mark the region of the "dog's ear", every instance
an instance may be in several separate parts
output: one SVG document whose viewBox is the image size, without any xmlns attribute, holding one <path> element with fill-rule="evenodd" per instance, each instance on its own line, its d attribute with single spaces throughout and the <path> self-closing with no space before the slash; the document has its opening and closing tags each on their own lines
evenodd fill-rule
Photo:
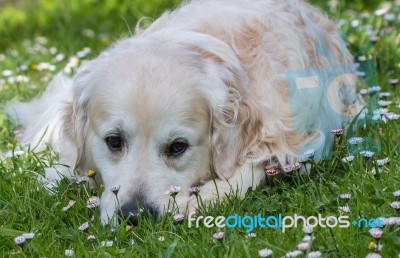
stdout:
<svg viewBox="0 0 400 258">
<path fill-rule="evenodd" d="M 250 150 L 252 146 L 259 142 L 262 136 L 262 114 L 258 100 L 254 95 L 247 75 L 233 49 L 225 43 L 213 37 L 205 36 L 200 36 L 194 40 L 194 35 L 190 44 L 191 49 L 197 53 L 202 59 L 204 64 L 203 69 L 207 75 L 215 83 L 206 89 L 211 108 L 212 118 L 211 124 L 212 160 L 214 170 L 220 178 L 229 178 L 233 173 L 236 167 L 242 165 L 251 154 Z"/>
<path fill-rule="evenodd" d="M 74 169 L 81 159 L 83 151 L 83 140 L 86 122 L 85 101 L 83 100 L 79 91 L 73 96 L 74 81 L 60 73 L 50 82 L 50 83 L 42 94 L 37 98 L 27 103 L 17 103 L 7 106 L 7 112 L 15 121 L 21 124 L 24 128 L 22 135 L 19 140 L 21 145 L 28 146 L 36 151 L 41 151 L 45 149 L 47 144 L 50 144 L 55 152 L 60 153 L 60 163 L 69 167 L 59 166 L 56 168 L 47 168 L 45 177 L 49 180 L 56 180 L 60 178 L 58 174 L 62 174 L 68 177 L 72 177 Z"/>
<path fill-rule="evenodd" d="M 75 166 L 78 168 L 84 168 L 87 166 L 85 158 L 85 145 L 87 132 L 89 124 L 88 119 L 88 104 L 93 86 L 90 69 L 91 63 L 85 65 L 85 68 L 79 72 L 74 81 L 72 101 L 66 106 L 63 118 L 63 129 L 66 136 L 73 144 L 75 148 Z"/>
<path fill-rule="evenodd" d="M 226 87 L 227 92 L 226 101 L 222 106 L 217 107 L 212 116 L 212 131 L 211 135 L 212 147 L 212 157 L 214 169 L 220 178 L 229 178 L 234 172 L 235 168 L 243 164 L 251 156 L 250 148 L 258 142 L 262 135 L 262 122 L 261 113 L 259 109 L 260 105 L 257 105 L 257 100 L 250 90 L 247 76 L 237 61 L 232 58 L 227 58 L 214 56 L 210 56 L 217 64 L 221 70 L 220 75 Z"/>
</svg>

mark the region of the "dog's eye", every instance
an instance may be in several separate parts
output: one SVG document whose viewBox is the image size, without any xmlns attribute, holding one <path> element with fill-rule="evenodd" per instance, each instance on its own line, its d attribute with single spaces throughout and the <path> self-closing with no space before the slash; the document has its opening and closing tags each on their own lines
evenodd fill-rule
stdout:
<svg viewBox="0 0 400 258">
<path fill-rule="evenodd" d="M 182 139 L 178 139 L 171 143 L 168 147 L 167 155 L 173 157 L 178 157 L 184 153 L 187 149 L 188 148 L 188 144 L 186 140 Z"/>
<path fill-rule="evenodd" d="M 111 151 L 121 151 L 123 146 L 123 141 L 121 137 L 117 135 L 112 135 L 105 138 L 105 141 Z"/>
</svg>

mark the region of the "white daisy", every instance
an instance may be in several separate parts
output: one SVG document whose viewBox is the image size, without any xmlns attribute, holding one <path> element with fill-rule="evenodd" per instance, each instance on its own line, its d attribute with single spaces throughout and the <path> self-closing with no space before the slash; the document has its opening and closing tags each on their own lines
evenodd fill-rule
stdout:
<svg viewBox="0 0 400 258">
<path fill-rule="evenodd" d="M 307 258 L 320 258 L 322 255 L 323 254 L 319 251 L 316 251 L 308 253 Z"/>
<path fill-rule="evenodd" d="M 66 249 L 64 253 L 65 256 L 69 256 L 69 257 L 74 255 L 74 250 L 70 249 Z"/>
<path fill-rule="evenodd" d="M 351 197 L 351 193 L 343 193 L 345 194 L 340 194 L 339 198 L 340 197 L 342 199 L 350 199 Z"/>
<path fill-rule="evenodd" d="M 89 226 L 88 222 L 83 223 L 82 225 L 80 225 L 78 229 L 82 231 L 83 231 L 89 228 Z"/>
<path fill-rule="evenodd" d="M 112 247 L 113 245 L 113 241 L 102 241 L 101 244 L 101 246 L 106 247 Z"/>
<path fill-rule="evenodd" d="M 349 139 L 348 142 L 348 143 L 353 145 L 364 142 L 364 139 L 361 137 L 353 137 Z"/>
<path fill-rule="evenodd" d="M 376 239 L 380 239 L 383 233 L 383 231 L 378 228 L 371 228 L 369 231 L 369 232 L 373 238 L 374 237 Z"/>
<path fill-rule="evenodd" d="M 263 250 L 259 250 L 258 253 L 260 257 L 266 257 L 270 256 L 273 252 L 272 250 L 268 249 L 261 249 Z"/>
<path fill-rule="evenodd" d="M 355 156 L 351 155 L 352 156 L 344 157 L 342 160 L 342 162 L 345 163 L 352 162 L 355 158 Z"/>
<path fill-rule="evenodd" d="M 296 257 L 302 255 L 303 253 L 302 251 L 296 250 L 297 251 L 293 251 L 286 253 L 286 257 L 290 258 L 292 257 Z"/>
<path fill-rule="evenodd" d="M 346 212 L 346 213 L 350 212 L 350 210 L 349 206 L 345 205 L 347 206 L 340 206 L 338 207 L 339 211 Z"/>
</svg>

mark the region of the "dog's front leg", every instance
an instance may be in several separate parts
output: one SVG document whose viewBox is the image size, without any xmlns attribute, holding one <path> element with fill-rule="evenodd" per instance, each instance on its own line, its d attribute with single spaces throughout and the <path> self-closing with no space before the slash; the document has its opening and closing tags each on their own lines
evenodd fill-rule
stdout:
<svg viewBox="0 0 400 258">
<path fill-rule="evenodd" d="M 243 165 L 237 168 L 231 177 L 227 179 L 222 179 L 218 178 L 210 181 L 203 185 L 200 191 L 198 198 L 194 195 L 190 196 L 186 203 L 181 206 L 184 212 L 189 215 L 198 211 L 199 205 L 198 200 L 205 205 L 209 204 L 214 201 L 223 199 L 227 197 L 231 194 L 237 194 L 239 198 L 243 198 L 249 188 L 255 189 L 259 185 L 266 180 L 265 179 L 264 166 L 260 165 L 255 166 L 250 160 Z"/>
</svg>

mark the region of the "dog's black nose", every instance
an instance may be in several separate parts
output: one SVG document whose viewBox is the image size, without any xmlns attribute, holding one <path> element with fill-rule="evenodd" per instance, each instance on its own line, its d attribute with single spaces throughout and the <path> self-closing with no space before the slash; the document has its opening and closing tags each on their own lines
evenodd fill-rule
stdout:
<svg viewBox="0 0 400 258">
<path fill-rule="evenodd" d="M 146 204 L 139 205 L 133 202 L 132 202 L 124 204 L 121 208 L 120 215 L 120 216 L 123 220 L 127 220 L 127 222 L 135 226 L 138 225 L 139 219 L 147 216 L 151 216 L 155 219 L 158 215 L 158 212 L 154 205 Z"/>
</svg>

